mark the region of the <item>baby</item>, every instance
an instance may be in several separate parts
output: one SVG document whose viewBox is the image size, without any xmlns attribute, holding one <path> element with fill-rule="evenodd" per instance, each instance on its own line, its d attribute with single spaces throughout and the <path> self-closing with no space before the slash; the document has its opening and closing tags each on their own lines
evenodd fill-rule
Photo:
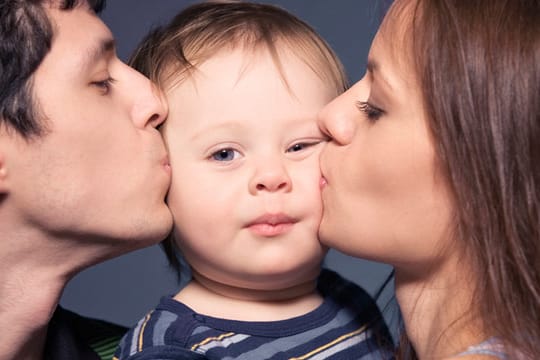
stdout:
<svg viewBox="0 0 540 360">
<path fill-rule="evenodd" d="M 168 359 L 188 350 L 210 359 L 377 359 L 391 357 L 386 349 L 390 338 L 377 306 L 365 291 L 328 270 L 320 270 L 326 251 L 317 237 L 321 214 L 319 154 L 326 141 L 316 122 L 316 115 L 323 106 L 347 88 L 342 66 L 330 48 L 308 25 L 285 11 L 274 6 L 244 2 L 219 1 L 196 4 L 182 11 L 169 24 L 150 33 L 139 47 L 132 62 L 136 68 L 158 83 L 169 101 L 169 117 L 161 130 L 169 150 L 173 176 L 168 201 L 176 225 L 165 245 L 171 263 L 178 265 L 177 254 L 181 253 L 191 268 L 192 280 L 173 297 L 166 297 L 125 336 L 116 354 L 116 359 Z"/>
</svg>

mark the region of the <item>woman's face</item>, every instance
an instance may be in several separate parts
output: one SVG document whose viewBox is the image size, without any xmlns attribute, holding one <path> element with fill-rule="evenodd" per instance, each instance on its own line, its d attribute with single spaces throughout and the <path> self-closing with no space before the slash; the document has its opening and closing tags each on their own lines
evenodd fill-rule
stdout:
<svg viewBox="0 0 540 360">
<path fill-rule="evenodd" d="M 410 63 L 405 41 L 401 41 L 405 21 L 396 22 L 386 19 L 373 42 L 369 55 L 367 72 L 363 78 L 350 89 L 325 107 L 319 115 L 320 128 L 333 138 L 323 151 L 321 159 L 324 213 L 320 229 L 321 239 L 325 244 L 351 255 L 388 263 L 397 266 L 425 265 L 436 260 L 447 237 L 451 210 L 449 197 L 444 178 L 436 168 L 436 158 L 419 88 L 414 70 Z"/>
</svg>

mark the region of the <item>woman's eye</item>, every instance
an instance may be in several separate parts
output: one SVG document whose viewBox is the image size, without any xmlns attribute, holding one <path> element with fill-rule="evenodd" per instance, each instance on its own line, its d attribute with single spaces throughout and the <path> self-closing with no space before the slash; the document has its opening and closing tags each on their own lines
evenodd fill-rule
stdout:
<svg viewBox="0 0 540 360">
<path fill-rule="evenodd" d="M 231 149 L 221 149 L 211 154 L 211 159 L 221 162 L 231 161 L 238 157 L 239 156 L 239 152 L 235 150 Z"/>
<path fill-rule="evenodd" d="M 372 105 L 368 102 L 359 101 L 357 104 L 358 109 L 364 113 L 368 119 L 369 120 L 373 122 L 377 121 L 384 113 L 384 111 Z"/>
</svg>

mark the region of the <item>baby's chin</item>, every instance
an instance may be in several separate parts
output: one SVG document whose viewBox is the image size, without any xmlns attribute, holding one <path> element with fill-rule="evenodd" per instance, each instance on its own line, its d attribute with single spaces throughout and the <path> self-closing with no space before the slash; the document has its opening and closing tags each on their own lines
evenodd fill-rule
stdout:
<svg viewBox="0 0 540 360">
<path fill-rule="evenodd" d="M 205 286 L 215 291 L 231 297 L 249 299 L 265 297 L 289 297 L 296 293 L 305 292 L 308 288 L 311 292 L 316 286 L 317 279 L 321 269 L 322 256 L 320 261 L 309 264 L 304 264 L 298 267 L 292 267 L 288 269 L 280 269 L 280 271 L 261 271 L 258 273 L 241 273 L 227 274 L 223 272 L 217 275 L 213 274 L 204 275 L 200 273 L 195 272 L 194 277 L 201 285 Z"/>
</svg>

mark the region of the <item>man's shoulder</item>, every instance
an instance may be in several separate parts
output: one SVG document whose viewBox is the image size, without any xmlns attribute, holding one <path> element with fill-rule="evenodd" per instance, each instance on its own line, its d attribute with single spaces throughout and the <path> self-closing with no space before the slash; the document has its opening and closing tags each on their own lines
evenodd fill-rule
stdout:
<svg viewBox="0 0 540 360">
<path fill-rule="evenodd" d="M 111 359 L 120 340 L 127 328 L 122 326 L 101 320 L 85 317 L 58 306 L 49 324 L 47 339 L 45 350 L 45 359 L 53 359 L 57 360 L 70 359 L 92 360 Z"/>
</svg>

